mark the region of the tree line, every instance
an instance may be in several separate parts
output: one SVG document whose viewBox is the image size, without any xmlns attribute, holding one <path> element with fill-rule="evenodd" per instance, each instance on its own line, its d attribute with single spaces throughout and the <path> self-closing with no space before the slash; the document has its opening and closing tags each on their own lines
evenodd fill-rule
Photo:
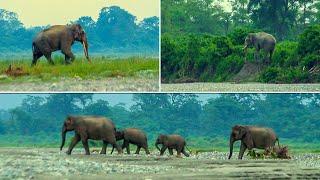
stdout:
<svg viewBox="0 0 320 180">
<path fill-rule="evenodd" d="M 93 100 L 93 94 L 51 94 L 45 97 L 42 97 L 30 95 L 23 100 L 20 106 L 6 110 L 0 109 L 0 135 L 9 135 L 36 136 L 43 133 L 47 138 L 59 136 L 63 122 L 66 116 L 71 114 L 76 115 L 99 115 L 111 118 L 119 130 L 128 127 L 136 127 L 144 130 L 152 140 L 160 133 L 170 134 L 176 133 L 189 138 L 203 137 L 209 139 L 218 137 L 228 139 L 232 127 L 236 124 L 263 126 L 273 128 L 280 138 L 290 139 L 296 141 L 314 143 L 318 143 L 320 138 L 320 134 L 318 130 L 320 123 L 319 119 L 320 111 L 320 94 L 221 94 L 211 98 L 206 101 L 201 101 L 197 94 L 134 94 L 132 99 L 133 103 L 130 107 L 123 104 L 110 105 L 107 99 L 103 99 Z"/>
<path fill-rule="evenodd" d="M 150 55 L 157 54 L 158 48 L 159 24 L 159 17 L 148 17 L 137 23 L 136 17 L 125 10 L 117 6 L 103 7 L 99 14 L 97 21 L 95 21 L 89 16 L 84 16 L 69 23 L 79 23 L 85 30 L 87 34 L 90 48 L 90 52 L 105 54 L 109 52 L 117 53 L 121 52 L 128 53 L 142 53 Z M 34 37 L 38 32 L 50 26 L 51 25 L 43 26 L 37 26 L 28 28 L 24 27 L 16 13 L 8 11 L 4 9 L 0 9 L 0 33 L 2 38 L 0 40 L 1 45 L 0 50 L 0 55 L 4 56 L 9 54 L 26 53 L 31 52 L 31 44 Z M 77 51 L 81 52 L 81 45 L 74 47 Z"/>
<path fill-rule="evenodd" d="M 264 31 L 275 36 L 278 42 L 272 60 L 271 65 L 264 69 L 255 80 L 260 82 L 281 83 L 311 83 L 320 81 L 320 45 L 319 37 L 320 33 L 320 2 L 312 0 L 303 1 L 273 0 L 229 0 L 231 7 L 231 12 L 227 11 L 223 1 L 209 0 L 162 0 L 162 40 L 161 46 L 162 62 L 162 82 L 175 82 L 184 81 L 188 79 L 192 81 L 210 81 L 219 82 L 231 80 L 240 70 L 244 64 L 244 54 L 242 50 L 245 38 L 248 33 Z M 248 60 L 253 61 L 253 48 L 249 53 Z"/>
</svg>

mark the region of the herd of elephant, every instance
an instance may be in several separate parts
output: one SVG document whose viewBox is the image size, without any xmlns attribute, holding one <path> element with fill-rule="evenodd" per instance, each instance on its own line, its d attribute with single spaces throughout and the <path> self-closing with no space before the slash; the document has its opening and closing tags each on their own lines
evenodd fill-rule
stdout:
<svg viewBox="0 0 320 180">
<path fill-rule="evenodd" d="M 148 147 L 148 142 L 146 134 L 142 131 L 136 128 L 129 128 L 119 131 L 118 132 L 114 124 L 111 120 L 104 117 L 96 116 L 68 116 L 65 120 L 62 127 L 62 142 L 60 148 L 60 152 L 65 144 L 66 134 L 69 131 L 74 131 L 75 135 L 72 140 L 66 153 L 70 155 L 73 149 L 79 141 L 81 141 L 85 150 L 85 155 L 90 155 L 88 140 L 103 140 L 103 146 L 100 154 L 106 154 L 106 149 L 108 144 L 112 144 L 113 148 L 111 152 L 112 153 L 115 147 L 120 155 L 125 147 L 128 154 L 130 154 L 129 144 L 133 144 L 137 146 L 136 154 L 139 154 L 141 147 L 145 150 L 146 154 L 150 154 Z M 232 128 L 230 139 L 230 153 L 228 158 L 231 158 L 233 150 L 233 145 L 235 141 L 241 140 L 241 145 L 238 159 L 242 159 L 244 153 L 246 149 L 252 150 L 251 149 L 255 148 L 267 150 L 273 147 L 278 140 L 278 147 L 279 145 L 279 141 L 276 135 L 272 129 L 252 126 L 243 126 L 237 125 Z M 156 140 L 155 143 L 156 148 L 160 151 L 160 155 L 163 155 L 168 148 L 170 155 L 173 155 L 173 150 L 177 150 L 177 156 L 181 158 L 181 153 L 188 157 L 190 156 L 186 151 L 186 142 L 184 138 L 179 135 L 168 135 L 160 134 Z M 122 148 L 116 143 L 121 140 L 123 140 Z M 163 145 L 160 149 L 159 145 Z"/>
<path fill-rule="evenodd" d="M 65 63 L 70 64 L 75 58 L 71 51 L 71 47 L 74 43 L 76 41 L 80 42 L 83 46 L 84 54 L 88 61 L 91 62 L 89 58 L 88 51 L 88 43 L 87 36 L 83 28 L 78 24 L 73 24 L 69 25 L 55 25 L 43 30 L 36 35 L 32 43 L 33 58 L 32 65 L 36 65 L 37 62 L 40 57 L 45 56 L 49 63 L 53 65 L 54 63 L 50 55 L 55 51 L 61 50 L 61 51 L 65 56 Z M 245 39 L 243 51 L 245 52 L 245 60 L 246 62 L 247 50 L 248 47 L 254 47 L 256 51 L 254 55 L 256 61 L 258 61 L 258 56 L 261 49 L 269 55 L 265 63 L 270 63 L 275 47 L 276 43 L 276 39 L 270 34 L 263 32 L 259 32 L 257 33 L 249 33 Z"/>
</svg>

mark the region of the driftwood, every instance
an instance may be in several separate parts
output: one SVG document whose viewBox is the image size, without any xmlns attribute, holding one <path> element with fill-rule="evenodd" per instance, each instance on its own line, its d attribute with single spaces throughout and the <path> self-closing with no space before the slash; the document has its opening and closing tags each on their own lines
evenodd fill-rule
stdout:
<svg viewBox="0 0 320 180">
<path fill-rule="evenodd" d="M 10 64 L 7 70 L 5 70 L 5 74 L 9 76 L 17 77 L 20 76 L 29 75 L 29 73 L 24 71 L 22 67 L 14 67 Z"/>
</svg>

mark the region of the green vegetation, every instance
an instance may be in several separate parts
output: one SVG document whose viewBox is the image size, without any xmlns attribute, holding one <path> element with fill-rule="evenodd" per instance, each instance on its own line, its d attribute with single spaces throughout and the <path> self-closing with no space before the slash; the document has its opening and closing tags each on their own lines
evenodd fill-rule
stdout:
<svg viewBox="0 0 320 180">
<path fill-rule="evenodd" d="M 35 67 L 31 67 L 31 60 L 0 60 L 0 72 L 4 73 L 11 63 L 15 67 L 21 67 L 28 75 L 17 77 L 11 77 L 1 80 L 0 82 L 25 81 L 53 81 L 62 78 L 70 78 L 93 79 L 98 79 L 112 77 L 128 77 L 134 76 L 138 73 L 142 71 L 149 71 L 155 75 L 159 73 L 158 68 L 158 59 L 148 58 L 140 58 L 136 57 L 124 59 L 93 58 L 92 59 L 92 64 L 88 63 L 86 59 L 81 59 L 77 58 L 71 65 L 65 65 L 64 59 L 58 57 L 54 59 L 55 65 L 49 65 L 45 59 L 41 60 Z"/>
<path fill-rule="evenodd" d="M 320 54 L 319 50 L 320 38 L 320 23 L 319 19 L 320 9 L 320 3 L 315 1 L 283 1 L 285 0 L 273 1 L 269 0 L 265 1 L 246 0 L 238 1 L 230 0 L 232 11 L 228 13 L 223 7 L 223 1 L 209 0 L 190 0 L 186 1 L 168 0 L 162 0 L 162 41 L 161 45 L 162 81 L 167 83 L 188 81 L 217 82 L 232 81 L 236 74 L 240 71 L 244 64 L 245 60 L 243 49 L 244 40 L 248 33 L 264 31 L 275 36 L 277 40 L 275 51 L 270 65 L 261 71 L 258 76 L 248 81 L 254 81 L 268 83 L 316 83 L 320 82 Z M 248 52 L 247 61 L 254 61 L 253 55 L 255 50 L 252 48 Z M 264 55 L 262 51 L 260 57 Z"/>
<path fill-rule="evenodd" d="M 237 124 L 262 126 L 273 128 L 280 139 L 280 145 L 288 146 L 290 153 L 303 152 L 319 152 L 320 147 L 319 120 L 320 94 L 217 94 L 204 101 L 200 101 L 200 97 L 205 95 L 187 94 L 133 94 L 131 103 L 111 105 L 107 99 L 98 98 L 91 94 L 50 94 L 45 96 L 30 95 L 23 99 L 22 104 L 14 108 L 8 109 L 0 108 L 0 146 L 58 147 L 60 143 L 60 132 L 62 123 L 68 114 L 100 115 L 111 118 L 119 129 L 130 127 L 136 127 L 145 131 L 148 136 L 150 145 L 153 149 L 154 140 L 160 133 L 171 134 L 180 134 L 186 138 L 188 147 L 193 151 L 228 151 L 228 145 L 231 127 Z M 92 140 L 91 144 L 101 148 L 100 142 Z M 70 141 L 73 133 L 69 133 L 67 140 Z M 234 149 L 238 150 L 239 142 L 234 145 Z M 114 94 L 115 97 L 121 98 L 122 94 Z"/>
</svg>

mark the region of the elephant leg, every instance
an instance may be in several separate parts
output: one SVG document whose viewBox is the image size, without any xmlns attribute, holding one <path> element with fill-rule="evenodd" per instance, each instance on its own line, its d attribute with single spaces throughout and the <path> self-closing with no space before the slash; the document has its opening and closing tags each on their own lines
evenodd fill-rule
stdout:
<svg viewBox="0 0 320 180">
<path fill-rule="evenodd" d="M 173 155 L 173 149 L 172 148 L 168 148 L 170 156 L 171 155 Z"/>
<path fill-rule="evenodd" d="M 54 65 L 54 63 L 51 57 L 51 52 L 49 53 L 47 53 L 44 55 L 48 61 L 50 65 Z"/>
<path fill-rule="evenodd" d="M 244 143 L 241 143 L 240 150 L 239 154 L 238 159 L 242 159 L 245 151 L 247 147 L 246 147 Z"/>
<path fill-rule="evenodd" d="M 141 146 L 137 146 L 137 148 L 135 154 L 139 154 L 140 152 Z"/>
<path fill-rule="evenodd" d="M 177 157 L 181 157 L 181 149 L 179 147 L 177 150 L 176 148 L 177 153 Z"/>
<path fill-rule="evenodd" d="M 68 149 L 66 153 L 69 155 L 70 155 L 73 149 L 80 140 L 81 139 L 79 135 L 75 135 L 72 140 L 71 144 L 70 144 Z"/>
<path fill-rule="evenodd" d="M 81 138 L 83 146 L 85 150 L 85 154 L 87 155 L 91 155 L 90 154 L 88 143 L 88 139 L 86 138 Z"/>
<path fill-rule="evenodd" d="M 65 48 L 67 49 L 63 49 L 62 52 L 65 56 L 66 57 L 68 58 L 66 60 L 65 58 L 65 63 L 68 64 L 69 64 L 74 61 L 75 57 L 74 57 L 73 53 L 72 53 L 70 48 Z M 71 62 L 68 60 L 71 59 Z"/>
<path fill-rule="evenodd" d="M 34 53 L 33 55 L 32 66 L 36 65 L 38 60 L 42 55 L 43 57 L 43 54 L 39 52 L 40 53 Z"/>
<path fill-rule="evenodd" d="M 161 150 L 160 151 L 160 156 L 162 156 L 166 150 L 168 148 L 166 146 L 162 146 Z"/>
<path fill-rule="evenodd" d="M 259 50 L 256 50 L 254 54 L 254 58 L 257 63 L 259 60 Z"/>
<path fill-rule="evenodd" d="M 118 144 L 117 145 L 116 141 L 115 137 L 112 137 L 105 140 L 106 141 L 112 145 L 114 149 L 115 146 L 116 150 L 117 148 L 118 154 L 122 154 L 122 148 L 120 148 Z"/>
<path fill-rule="evenodd" d="M 124 147 L 126 148 L 127 154 L 130 154 L 130 146 L 128 141 L 124 140 Z"/>
<path fill-rule="evenodd" d="M 191 156 L 185 151 L 185 147 L 183 147 L 182 152 L 186 157 L 187 157 Z"/>
<path fill-rule="evenodd" d="M 108 143 L 105 141 L 103 141 L 103 144 L 102 149 L 100 153 L 101 154 L 106 154 L 106 151 Z"/>
</svg>

